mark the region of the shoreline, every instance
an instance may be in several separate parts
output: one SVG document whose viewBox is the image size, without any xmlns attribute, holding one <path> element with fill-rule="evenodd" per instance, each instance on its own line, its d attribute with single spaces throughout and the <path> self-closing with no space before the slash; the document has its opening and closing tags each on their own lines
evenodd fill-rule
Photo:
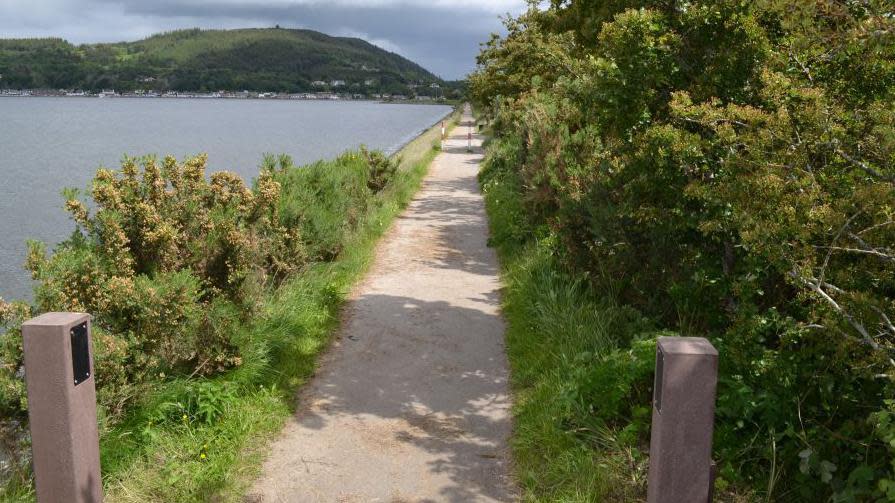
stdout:
<svg viewBox="0 0 895 503">
<path fill-rule="evenodd" d="M 408 117 L 413 116 L 428 119 L 416 121 L 418 127 L 404 129 L 394 128 L 399 134 L 374 135 L 370 138 L 361 138 L 364 128 L 356 128 L 360 133 L 330 142 L 339 147 L 330 153 L 328 148 L 305 150 L 299 148 L 301 140 L 292 140 L 292 147 L 275 148 L 242 146 L 232 150 L 247 152 L 257 150 L 257 155 L 234 156 L 226 155 L 229 149 L 212 156 L 208 173 L 223 171 L 237 172 L 247 185 L 259 174 L 258 167 L 265 152 L 294 154 L 300 165 L 332 160 L 348 150 L 353 150 L 364 144 L 381 151 L 389 158 L 406 157 L 403 150 L 453 112 L 453 107 L 442 104 L 446 108 L 440 109 L 408 106 L 391 108 L 376 105 L 371 101 L 333 101 L 329 104 L 302 101 L 291 103 L 279 101 L 270 104 L 254 100 L 240 105 L 231 101 L 204 104 L 199 101 L 190 100 L 182 103 L 134 101 L 115 102 L 104 107 L 102 103 L 70 100 L 44 101 L 11 100 L 7 102 L 0 101 L 0 109 L 19 110 L 26 118 L 29 109 L 81 109 L 88 110 L 123 109 L 125 113 L 135 106 L 137 110 L 154 111 L 152 115 L 167 116 L 167 109 L 179 116 L 196 108 L 210 111 L 214 115 L 226 112 L 226 117 L 243 115 L 243 110 L 269 111 L 277 116 L 302 116 L 314 110 L 313 115 L 346 118 L 329 121 L 337 123 L 358 115 Z M 14 231 L 10 243 L 0 248 L 0 299 L 34 302 L 33 282 L 22 266 L 25 260 L 25 241 L 30 238 L 38 239 L 52 245 L 64 240 L 75 228 L 59 206 L 58 191 L 66 186 L 87 187 L 102 161 L 76 164 L 73 173 L 90 173 L 83 175 L 84 181 L 73 181 L 67 177 L 48 183 L 55 188 L 43 190 L 40 200 L 49 201 L 44 206 L 53 216 L 41 221 L 54 222 L 32 233 Z M 161 158 L 172 149 L 127 150 L 123 149 L 111 149 L 108 157 L 112 165 L 121 152 L 154 153 Z M 21 198 L 11 184 L 9 196 L 13 202 Z M 178 159 L 196 149 L 180 150 L 176 147 Z M 206 143 L 194 139 L 188 142 L 194 146 Z M 275 146 L 289 143 L 273 140 Z M 13 204 L 4 198 L 4 207 Z M 412 105 L 415 103 L 395 103 L 395 105 Z M 431 138 L 426 141 L 431 148 Z"/>
<path fill-rule="evenodd" d="M 174 100 L 213 100 L 250 101 L 261 100 L 288 101 L 351 101 L 374 102 L 385 104 L 415 104 L 452 105 L 453 101 L 442 99 L 425 99 L 402 97 L 377 98 L 373 97 L 359 97 L 343 94 L 332 94 L 298 93 L 265 95 L 269 93 L 258 93 L 254 95 L 241 96 L 209 95 L 198 93 L 193 93 L 170 95 L 125 95 L 79 94 L 75 95 L 61 94 L 16 94 L 0 93 L 0 98 L 43 98 L 100 99 L 138 99 L 153 100 L 157 99 Z"/>
<path fill-rule="evenodd" d="M 443 122 L 446 124 L 452 121 L 453 116 L 457 114 L 457 107 L 452 107 L 445 115 L 428 126 L 418 133 L 409 138 L 405 141 L 400 142 L 393 152 L 385 152 L 390 159 L 398 158 L 408 145 L 427 135 L 431 135 L 435 131 L 439 132 L 439 124 Z"/>
</svg>

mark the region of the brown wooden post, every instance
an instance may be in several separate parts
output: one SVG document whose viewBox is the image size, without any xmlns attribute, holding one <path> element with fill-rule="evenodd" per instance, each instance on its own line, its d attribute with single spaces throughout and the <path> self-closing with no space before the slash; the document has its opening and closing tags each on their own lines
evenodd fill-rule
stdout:
<svg viewBox="0 0 895 503">
<path fill-rule="evenodd" d="M 29 415 L 37 499 L 39 503 L 71 502 L 76 503 L 92 503 L 102 501 L 102 495 L 92 347 L 89 315 L 81 313 L 47 313 L 24 323 L 22 327 Z"/>
<path fill-rule="evenodd" d="M 707 339 L 686 337 L 660 337 L 657 344 L 656 366 L 650 447 L 650 461 L 648 481 L 648 503 L 702 503 L 711 501 L 713 481 L 711 454 L 718 364 L 718 352 Z"/>
</svg>

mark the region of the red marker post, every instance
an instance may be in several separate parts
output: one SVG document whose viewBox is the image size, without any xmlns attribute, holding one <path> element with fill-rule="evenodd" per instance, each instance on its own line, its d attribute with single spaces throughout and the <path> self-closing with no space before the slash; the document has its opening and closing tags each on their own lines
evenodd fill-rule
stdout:
<svg viewBox="0 0 895 503">
<path fill-rule="evenodd" d="M 468 145 L 467 150 L 468 152 L 472 152 L 472 144 L 471 146 L 472 138 L 472 132 L 471 127 L 469 130 L 468 128 L 468 133 L 467 137 L 468 141 Z"/>
</svg>

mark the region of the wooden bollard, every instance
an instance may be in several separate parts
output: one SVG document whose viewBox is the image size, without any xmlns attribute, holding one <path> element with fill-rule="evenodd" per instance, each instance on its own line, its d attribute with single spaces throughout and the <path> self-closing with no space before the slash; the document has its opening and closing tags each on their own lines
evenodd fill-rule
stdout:
<svg viewBox="0 0 895 503">
<path fill-rule="evenodd" d="M 24 323 L 22 329 L 34 473 L 38 503 L 72 502 L 79 503 L 102 502 L 102 490 L 91 335 L 90 316 L 82 313 L 47 313 Z"/>
<path fill-rule="evenodd" d="M 679 337 L 660 337 L 657 345 L 656 366 L 650 447 L 650 460 L 648 480 L 648 503 L 703 503 L 711 501 L 714 478 L 711 457 L 718 364 L 718 352 L 705 338 Z"/>
</svg>

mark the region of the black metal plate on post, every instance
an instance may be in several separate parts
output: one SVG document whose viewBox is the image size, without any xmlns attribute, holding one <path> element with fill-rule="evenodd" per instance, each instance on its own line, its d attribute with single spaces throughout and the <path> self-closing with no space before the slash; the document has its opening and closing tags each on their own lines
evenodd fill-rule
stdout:
<svg viewBox="0 0 895 503">
<path fill-rule="evenodd" d="M 664 353 L 659 345 L 657 347 L 655 373 L 654 386 L 654 405 L 658 413 L 661 413 L 663 376 L 664 360 Z"/>
<path fill-rule="evenodd" d="M 90 375 L 89 341 L 87 324 L 86 322 L 75 326 L 71 330 L 71 352 L 73 373 L 74 385 L 78 385 L 88 379 Z"/>
</svg>

